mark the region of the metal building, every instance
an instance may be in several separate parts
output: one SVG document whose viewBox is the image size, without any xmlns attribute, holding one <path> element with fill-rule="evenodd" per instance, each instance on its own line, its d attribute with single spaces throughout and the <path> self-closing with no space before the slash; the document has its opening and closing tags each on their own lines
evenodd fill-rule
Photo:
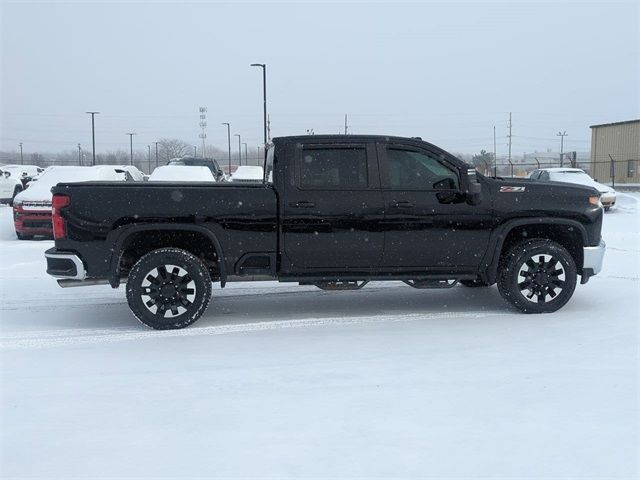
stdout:
<svg viewBox="0 0 640 480">
<path fill-rule="evenodd" d="M 640 184 L 639 168 L 640 164 L 640 119 L 591 126 L 592 131 L 591 150 L 591 171 L 592 177 L 603 183 L 628 184 Z"/>
</svg>

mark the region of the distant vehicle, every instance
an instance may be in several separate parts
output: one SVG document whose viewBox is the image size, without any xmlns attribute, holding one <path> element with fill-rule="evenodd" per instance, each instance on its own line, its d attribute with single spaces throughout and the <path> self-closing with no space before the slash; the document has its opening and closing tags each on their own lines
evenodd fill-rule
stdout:
<svg viewBox="0 0 640 480">
<path fill-rule="evenodd" d="M 212 158 L 208 158 L 192 157 L 187 156 L 185 157 L 171 159 L 167 165 L 201 166 L 209 168 L 215 179 L 215 181 L 223 181 L 224 177 L 224 172 L 216 160 Z"/>
<path fill-rule="evenodd" d="M 597 189 L 600 194 L 600 200 L 606 212 L 616 204 L 616 191 L 612 188 L 606 185 L 600 183 L 591 178 L 584 170 L 575 168 L 549 168 L 536 170 L 531 173 L 529 178 L 533 180 L 542 181 L 549 181 L 562 182 L 589 186 Z"/>
<path fill-rule="evenodd" d="M 467 287 L 478 288 L 497 284 L 499 292 L 508 303 L 526 313 L 546 313 L 558 310 L 571 299 L 580 274 L 582 284 L 601 271 L 606 246 L 601 236 L 603 213 L 597 190 L 589 186 L 484 177 L 471 166 L 434 145 L 412 138 L 354 135 L 317 135 L 275 138 L 266 158 L 266 179 L 273 170 L 273 182 L 217 184 L 165 182 L 60 184 L 53 188 L 55 248 L 46 250 L 47 270 L 63 287 L 109 283 L 114 289 L 126 280 L 126 296 L 131 310 L 140 321 L 156 329 L 184 328 L 197 320 L 207 308 L 212 294 L 212 282 L 273 280 L 313 285 L 325 290 L 356 290 L 373 280 L 402 280 L 413 288 L 451 288 L 458 282 Z"/>
<path fill-rule="evenodd" d="M 3 166 L 0 170 L 0 203 L 6 203 L 11 205 L 15 196 L 23 190 L 23 185 L 19 178 L 12 175 L 11 171 L 5 170 Z"/>
<path fill-rule="evenodd" d="M 0 167 L 4 171 L 9 171 L 11 174 L 11 176 L 21 181 L 23 188 L 26 188 L 28 182 L 38 175 L 42 173 L 45 169 L 41 167 L 34 165 L 7 165 Z"/>
<path fill-rule="evenodd" d="M 216 179 L 209 168 L 205 166 L 187 166 L 172 164 L 168 165 L 157 167 L 151 174 L 147 180 L 151 182 L 155 181 L 186 182 L 216 182 Z"/>
<path fill-rule="evenodd" d="M 127 173 L 130 177 L 127 181 L 144 181 L 144 173 L 134 166 L 130 165 L 124 165 L 119 167 L 122 170 Z"/>
<path fill-rule="evenodd" d="M 231 176 L 229 180 L 230 182 L 241 183 L 253 183 L 257 182 L 261 183 L 264 179 L 263 167 L 259 166 L 239 166 Z"/>
<path fill-rule="evenodd" d="M 21 191 L 15 198 L 13 203 L 14 225 L 18 239 L 31 239 L 34 235 L 52 237 L 52 224 L 51 211 L 52 199 L 51 188 L 61 182 L 78 182 L 94 180 L 127 181 L 131 176 L 127 177 L 127 172 L 120 166 L 109 166 L 101 165 L 92 167 L 70 166 L 55 166 L 49 167 L 41 174 L 36 182 L 32 182 L 28 189 Z"/>
</svg>

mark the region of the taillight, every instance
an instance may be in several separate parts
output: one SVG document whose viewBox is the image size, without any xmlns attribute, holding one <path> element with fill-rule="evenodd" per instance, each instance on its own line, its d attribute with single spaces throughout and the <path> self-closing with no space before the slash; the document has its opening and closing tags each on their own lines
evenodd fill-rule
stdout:
<svg viewBox="0 0 640 480">
<path fill-rule="evenodd" d="M 65 238 L 67 233 L 66 230 L 66 221 L 60 214 L 62 208 L 67 207 L 70 203 L 70 199 L 67 195 L 59 194 L 54 194 L 52 201 L 52 215 L 53 235 L 55 239 Z"/>
</svg>

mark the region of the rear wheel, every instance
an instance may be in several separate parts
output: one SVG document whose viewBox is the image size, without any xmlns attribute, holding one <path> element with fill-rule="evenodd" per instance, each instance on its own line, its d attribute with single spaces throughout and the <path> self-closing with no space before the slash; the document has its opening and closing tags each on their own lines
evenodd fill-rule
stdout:
<svg viewBox="0 0 640 480">
<path fill-rule="evenodd" d="M 211 299 L 211 281 L 207 267 L 194 255 L 184 250 L 173 248 L 162 248 L 151 252 L 142 257 L 134 266 L 129 275 L 126 288 L 128 305 L 137 319 L 149 327 L 160 330 L 183 328 L 192 324 L 204 313 Z"/>
<path fill-rule="evenodd" d="M 502 297 L 524 313 L 543 313 L 554 312 L 566 304 L 571 297 L 575 289 L 577 277 L 577 270 L 574 260 L 566 249 L 557 243 L 547 239 L 532 239 L 517 244 L 501 259 L 497 285 Z"/>
</svg>

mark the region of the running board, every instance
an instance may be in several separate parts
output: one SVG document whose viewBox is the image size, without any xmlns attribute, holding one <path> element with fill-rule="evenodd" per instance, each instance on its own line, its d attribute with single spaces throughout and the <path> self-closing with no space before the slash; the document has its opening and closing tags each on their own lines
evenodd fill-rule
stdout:
<svg viewBox="0 0 640 480">
<path fill-rule="evenodd" d="M 329 281 L 325 282 L 320 282 L 313 284 L 322 290 L 329 291 L 337 291 L 354 290 L 358 290 L 364 287 L 369 281 Z"/>
<path fill-rule="evenodd" d="M 404 283 L 414 288 L 419 289 L 445 289 L 454 287 L 458 283 L 458 279 L 438 280 L 433 280 L 427 279 L 425 280 L 405 280 Z"/>
</svg>

